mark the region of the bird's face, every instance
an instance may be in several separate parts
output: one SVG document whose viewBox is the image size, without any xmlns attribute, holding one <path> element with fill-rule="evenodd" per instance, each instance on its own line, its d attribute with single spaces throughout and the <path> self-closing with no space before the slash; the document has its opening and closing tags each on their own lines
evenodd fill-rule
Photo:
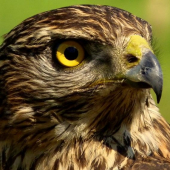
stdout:
<svg viewBox="0 0 170 170">
<path fill-rule="evenodd" d="M 3 120 L 16 128 L 24 127 L 45 129 L 59 124 L 84 125 L 86 121 L 94 129 L 99 124 L 102 129 L 106 128 L 106 123 L 111 122 L 109 127 L 119 123 L 125 117 L 124 112 L 128 114 L 135 104 L 140 100 L 147 100 L 148 88 L 152 87 L 156 93 L 159 101 L 161 95 L 162 81 L 162 73 L 158 62 L 154 55 L 151 45 L 151 28 L 149 24 L 127 12 L 119 9 L 105 6 L 74 6 L 43 13 L 28 19 L 12 30 L 6 37 L 4 42 L 1 47 L 0 57 L 1 61 L 1 92 L 7 107 L 4 108 L 4 103 L 1 104 L 2 111 L 9 116 L 9 121 L 5 119 Z"/>
</svg>

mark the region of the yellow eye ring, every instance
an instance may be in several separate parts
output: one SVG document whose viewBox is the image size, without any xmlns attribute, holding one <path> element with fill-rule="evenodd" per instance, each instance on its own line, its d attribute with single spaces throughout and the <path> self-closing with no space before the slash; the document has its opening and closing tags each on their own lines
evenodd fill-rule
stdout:
<svg viewBox="0 0 170 170">
<path fill-rule="evenodd" d="M 56 57 L 61 64 L 68 67 L 72 67 L 76 66 L 81 63 L 84 58 L 84 50 L 80 44 L 74 41 L 65 41 L 61 43 L 58 47 L 56 53 Z"/>
</svg>

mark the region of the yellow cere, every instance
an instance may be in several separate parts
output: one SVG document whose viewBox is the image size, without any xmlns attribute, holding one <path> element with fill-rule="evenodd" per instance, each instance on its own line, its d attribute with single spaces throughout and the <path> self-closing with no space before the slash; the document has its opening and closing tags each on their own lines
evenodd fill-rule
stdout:
<svg viewBox="0 0 170 170">
<path fill-rule="evenodd" d="M 84 50 L 80 44 L 74 41 L 65 41 L 61 43 L 58 48 L 56 52 L 56 56 L 59 62 L 63 65 L 68 67 L 72 67 L 76 66 L 81 63 L 84 58 Z M 78 55 L 76 59 L 72 60 L 67 59 L 65 55 L 64 54 L 65 50 L 69 47 L 73 47 L 77 49 L 78 53 Z"/>
<path fill-rule="evenodd" d="M 142 37 L 138 35 L 133 35 L 131 36 L 126 48 L 126 53 L 128 54 L 132 54 L 132 55 L 137 57 L 137 58 L 141 59 L 143 50 L 146 50 L 147 49 L 152 51 L 153 52 L 150 46 L 146 40 Z"/>
</svg>

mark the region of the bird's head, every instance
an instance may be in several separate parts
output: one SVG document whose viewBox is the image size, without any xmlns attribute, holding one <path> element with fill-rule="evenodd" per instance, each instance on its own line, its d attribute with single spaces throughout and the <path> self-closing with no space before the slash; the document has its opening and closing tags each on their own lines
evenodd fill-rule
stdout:
<svg viewBox="0 0 170 170">
<path fill-rule="evenodd" d="M 136 105 L 142 103 L 146 104 L 150 95 L 148 89 L 153 88 L 157 96 L 158 103 L 161 97 L 162 87 L 162 74 L 160 66 L 154 54 L 151 44 L 152 35 L 151 30 L 151 26 L 145 21 L 123 10 L 106 6 L 74 6 L 63 8 L 39 14 L 26 20 L 6 35 L 5 40 L 0 49 L 1 70 L 0 74 L 1 90 L 1 113 L 4 117 L 4 125 L 11 134 L 11 126 L 13 129 L 28 128 L 25 132 L 31 132 L 36 129 L 49 130 L 52 126 L 58 136 L 66 130 L 75 131 L 76 135 L 88 126 L 91 132 L 98 128 L 101 130 L 113 129 L 124 120 L 125 117 L 131 116 L 128 121 L 132 119 L 131 111 L 135 108 Z"/>
</svg>

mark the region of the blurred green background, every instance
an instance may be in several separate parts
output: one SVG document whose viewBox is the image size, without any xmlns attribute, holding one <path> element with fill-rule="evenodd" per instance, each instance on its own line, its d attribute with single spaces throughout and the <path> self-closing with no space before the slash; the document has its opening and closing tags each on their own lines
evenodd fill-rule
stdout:
<svg viewBox="0 0 170 170">
<path fill-rule="evenodd" d="M 143 18 L 151 24 L 153 28 L 153 33 L 157 42 L 157 47 L 159 48 L 160 54 L 158 57 L 162 67 L 164 79 L 163 93 L 161 101 L 158 107 L 160 108 L 161 112 L 168 122 L 170 122 L 170 87 L 169 89 L 170 81 L 170 40 L 170 0 L 80 0 L 63 1 L 57 0 L 0 0 L 0 45 L 3 40 L 3 35 L 9 32 L 13 27 L 17 25 L 25 19 L 31 16 L 41 12 L 65 6 L 73 5 L 78 4 L 93 4 L 108 5 L 118 7 L 126 10 L 130 12 L 139 17 Z M 155 96 L 154 92 L 153 94 L 154 98 Z"/>
</svg>

